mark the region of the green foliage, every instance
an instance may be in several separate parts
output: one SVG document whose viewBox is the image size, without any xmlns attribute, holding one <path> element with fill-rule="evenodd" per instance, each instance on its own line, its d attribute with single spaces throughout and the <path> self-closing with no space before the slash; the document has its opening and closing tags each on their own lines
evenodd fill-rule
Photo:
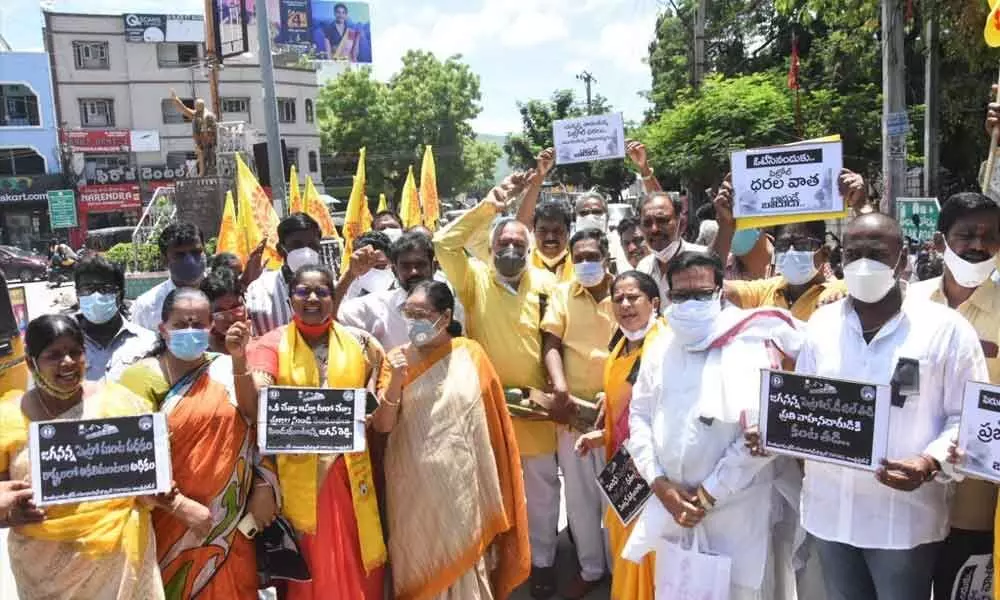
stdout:
<svg viewBox="0 0 1000 600">
<path fill-rule="evenodd" d="M 572 90 L 556 90 L 548 101 L 534 99 L 517 105 L 522 121 L 522 132 L 510 136 L 504 146 L 504 150 L 512 167 L 519 169 L 529 169 L 535 166 L 535 157 L 544 149 L 553 146 L 553 122 L 562 119 L 588 115 L 587 105 L 577 101 Z M 632 181 L 632 176 L 625 167 L 624 160 L 613 160 L 577 164 L 556 167 L 549 176 L 552 180 L 585 188 L 595 187 L 615 199 L 620 199 L 620 190 Z M 592 100 L 592 114 L 598 115 L 614 111 L 604 96 L 596 95 Z"/>
<path fill-rule="evenodd" d="M 123 265 L 127 271 L 161 271 L 162 267 L 160 260 L 159 249 L 155 243 L 139 244 L 138 249 L 138 263 L 136 263 L 135 246 L 131 243 L 118 243 L 103 254 L 109 261 Z"/>
<path fill-rule="evenodd" d="M 457 55 L 442 62 L 429 52 L 410 51 L 403 58 L 403 67 L 386 83 L 378 82 L 369 69 L 348 70 L 322 88 L 317 99 L 317 114 L 324 153 L 335 157 L 328 178 L 350 179 L 354 172 L 360 147 L 367 147 L 367 194 L 375 198 L 382 192 L 391 198 L 398 198 L 410 165 L 418 173 L 425 145 L 433 145 L 439 194 L 444 197 L 464 192 L 490 178 L 499 155 L 477 145 L 470 122 L 481 112 L 479 78 Z"/>
</svg>

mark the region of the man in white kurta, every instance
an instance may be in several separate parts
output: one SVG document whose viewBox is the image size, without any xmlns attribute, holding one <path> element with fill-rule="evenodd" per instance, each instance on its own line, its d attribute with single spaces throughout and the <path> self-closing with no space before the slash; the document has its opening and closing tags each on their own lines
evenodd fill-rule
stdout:
<svg viewBox="0 0 1000 600">
<path fill-rule="evenodd" d="M 655 496 L 648 501 L 622 554 L 633 561 L 654 549 L 658 537 L 665 537 L 686 546 L 695 533 L 708 544 L 705 550 L 731 558 L 730 600 L 782 600 L 795 597 L 789 550 L 795 528 L 798 476 L 796 464 L 786 457 L 753 457 L 745 445 L 743 421 L 752 420 L 759 402 L 760 368 L 779 368 L 783 356 L 795 356 L 801 341 L 796 322 L 787 312 L 776 309 L 746 310 L 722 306 L 721 291 L 724 266 L 712 252 L 682 252 L 667 269 L 672 304 L 666 315 L 670 327 L 646 350 L 631 400 L 629 449 L 640 473 L 652 486 Z"/>
</svg>

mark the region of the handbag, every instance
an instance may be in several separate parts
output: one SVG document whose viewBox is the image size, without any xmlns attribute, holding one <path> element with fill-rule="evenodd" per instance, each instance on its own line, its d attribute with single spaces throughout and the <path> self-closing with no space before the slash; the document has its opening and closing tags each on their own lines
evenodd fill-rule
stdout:
<svg viewBox="0 0 1000 600">
<path fill-rule="evenodd" d="M 683 544 L 661 537 L 656 541 L 655 578 L 655 600 L 729 600 L 731 581 L 731 561 L 729 557 L 708 552 L 707 541 L 702 527 L 698 526 L 685 535 L 690 541 L 686 549 Z"/>
<path fill-rule="evenodd" d="M 258 587 L 261 589 L 269 587 L 277 580 L 288 580 L 302 582 L 311 581 L 311 575 L 291 526 L 284 517 L 278 516 L 271 525 L 258 533 L 254 539 L 256 551 L 258 579 Z"/>
</svg>

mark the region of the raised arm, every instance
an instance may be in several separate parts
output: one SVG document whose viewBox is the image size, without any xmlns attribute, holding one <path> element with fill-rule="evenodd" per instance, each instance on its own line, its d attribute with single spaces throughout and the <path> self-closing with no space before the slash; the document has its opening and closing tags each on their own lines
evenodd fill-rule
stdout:
<svg viewBox="0 0 1000 600">
<path fill-rule="evenodd" d="M 633 140 L 626 140 L 626 155 L 636 166 L 644 188 L 645 192 L 649 193 L 663 191 L 656 177 L 653 170 L 648 164 L 648 159 L 645 146 L 640 142 Z"/>
<path fill-rule="evenodd" d="M 528 184 L 524 197 L 518 210 L 517 220 L 528 226 L 529 230 L 533 230 L 534 213 L 544 180 L 554 165 L 555 154 L 554 149 L 550 147 L 542 151 L 536 158 L 536 169 L 529 175 Z"/>
<path fill-rule="evenodd" d="M 194 109 L 186 106 L 180 99 L 172 88 L 170 91 L 172 101 L 177 109 L 185 118 L 190 119 L 194 117 L 195 113 Z"/>
<path fill-rule="evenodd" d="M 225 338 L 226 349 L 232 357 L 234 385 L 239 410 L 244 419 L 251 424 L 256 423 L 258 410 L 258 389 L 251 372 L 246 354 L 246 349 L 251 337 L 251 325 L 250 320 L 233 323 L 227 331 Z"/>
<path fill-rule="evenodd" d="M 377 252 L 372 246 L 366 246 L 357 250 L 352 253 L 348 269 L 344 273 L 336 284 L 332 297 L 333 303 L 332 314 L 339 315 L 340 307 L 352 283 L 370 270 L 377 261 Z"/>
</svg>

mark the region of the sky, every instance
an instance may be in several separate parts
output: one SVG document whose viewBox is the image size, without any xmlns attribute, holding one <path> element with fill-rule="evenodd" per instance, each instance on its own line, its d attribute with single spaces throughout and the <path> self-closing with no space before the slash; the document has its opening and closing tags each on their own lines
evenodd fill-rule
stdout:
<svg viewBox="0 0 1000 600">
<path fill-rule="evenodd" d="M 386 81 L 401 65 L 400 58 L 408 49 L 427 49 L 442 59 L 458 53 L 481 78 L 482 112 L 472 125 L 477 133 L 504 134 L 520 129 L 517 101 L 548 98 L 555 89 L 572 88 L 584 99 L 584 84 L 575 77 L 585 69 L 595 77 L 592 91 L 603 95 L 629 120 L 640 120 L 648 103 L 638 95 L 650 87 L 650 69 L 645 62 L 661 0 L 371 0 L 374 69 L 377 77 Z M 42 49 L 41 12 L 34 0 L 0 0 L 0 32 L 15 50 Z M 46 6 L 55 11 L 119 14 L 125 12 L 163 13 L 163 0 L 46 0 Z M 201 13 L 204 5 L 203 0 L 171 0 L 170 13 Z"/>
</svg>

